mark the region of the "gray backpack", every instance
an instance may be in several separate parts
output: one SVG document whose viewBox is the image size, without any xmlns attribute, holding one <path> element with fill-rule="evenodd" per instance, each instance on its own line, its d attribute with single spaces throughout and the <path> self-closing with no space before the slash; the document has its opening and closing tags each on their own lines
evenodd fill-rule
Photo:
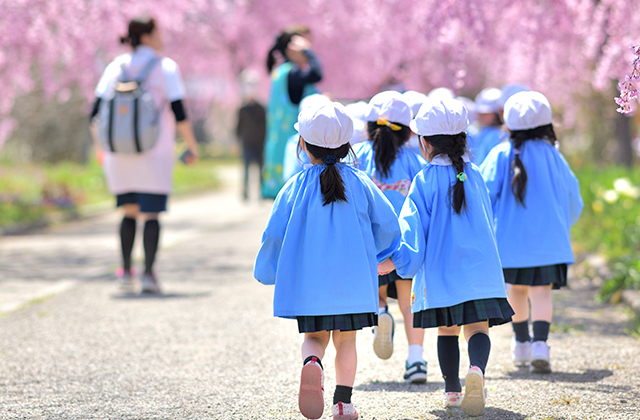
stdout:
<svg viewBox="0 0 640 420">
<path fill-rule="evenodd" d="M 153 58 L 146 65 L 138 77 L 132 81 L 123 65 L 121 74 L 111 97 L 101 102 L 99 112 L 100 118 L 98 128 L 98 136 L 103 149 L 116 153 L 129 154 L 143 153 L 152 149 L 158 141 L 160 129 L 160 111 L 154 101 L 151 93 L 142 85 L 153 68 L 161 59 Z"/>
</svg>

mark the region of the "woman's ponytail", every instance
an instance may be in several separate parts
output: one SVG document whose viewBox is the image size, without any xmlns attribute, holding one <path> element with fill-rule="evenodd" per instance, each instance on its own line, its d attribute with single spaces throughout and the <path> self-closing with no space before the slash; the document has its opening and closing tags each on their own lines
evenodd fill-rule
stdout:
<svg viewBox="0 0 640 420">
<path fill-rule="evenodd" d="M 409 128 L 401 124 L 383 121 L 387 124 L 369 121 L 367 127 L 369 138 L 372 142 L 372 147 L 374 152 L 376 169 L 383 177 L 388 177 L 392 165 L 396 159 L 399 148 L 408 141 L 411 132 Z"/>
<path fill-rule="evenodd" d="M 347 143 L 335 149 L 326 148 L 313 145 L 305 142 L 305 146 L 314 158 L 323 160 L 325 167 L 319 178 L 324 205 L 339 201 L 343 201 L 348 202 L 345 189 L 344 182 L 335 164 L 348 155 L 351 150 L 350 144 Z"/>
<path fill-rule="evenodd" d="M 422 139 L 432 145 L 434 150 L 431 155 L 432 160 L 436 156 L 442 154 L 447 155 L 452 163 L 456 173 L 456 181 L 449 189 L 449 196 L 450 202 L 456 214 L 460 214 L 466 206 L 466 197 L 464 183 L 468 178 L 464 170 L 464 161 L 463 157 L 466 152 L 466 142 L 467 136 L 465 132 L 453 135 L 438 135 L 422 137 Z"/>
<path fill-rule="evenodd" d="M 517 201 L 525 207 L 524 200 L 525 192 L 528 176 L 520 156 L 522 152 L 522 147 L 525 141 L 532 140 L 543 140 L 555 145 L 557 138 L 554 130 L 552 124 L 541 126 L 526 130 L 514 130 L 510 132 L 510 140 L 513 144 L 514 158 L 512 167 L 513 171 L 513 176 L 511 182 L 511 189 Z"/>
</svg>

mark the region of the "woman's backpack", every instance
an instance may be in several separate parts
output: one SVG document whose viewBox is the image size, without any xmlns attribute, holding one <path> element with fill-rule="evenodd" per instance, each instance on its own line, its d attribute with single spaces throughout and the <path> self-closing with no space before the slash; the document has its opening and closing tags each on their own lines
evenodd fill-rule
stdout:
<svg viewBox="0 0 640 420">
<path fill-rule="evenodd" d="M 99 112 L 100 118 L 98 128 L 98 136 L 103 149 L 116 153 L 129 154 L 143 153 L 152 149 L 157 143 L 160 132 L 160 110 L 156 105 L 150 91 L 146 90 L 143 84 L 150 72 L 161 59 L 155 57 L 149 61 L 136 79 L 129 78 L 123 63 L 121 75 L 110 98 L 101 101 Z"/>
</svg>

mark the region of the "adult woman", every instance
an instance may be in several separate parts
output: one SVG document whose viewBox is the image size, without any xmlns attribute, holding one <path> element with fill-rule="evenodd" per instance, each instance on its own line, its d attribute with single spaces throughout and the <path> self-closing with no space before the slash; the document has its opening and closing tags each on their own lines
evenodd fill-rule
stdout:
<svg viewBox="0 0 640 420">
<path fill-rule="evenodd" d="M 140 278 L 141 292 L 159 293 L 160 289 L 153 268 L 159 241 L 160 226 L 158 222 L 159 213 L 166 210 L 167 198 L 171 191 L 171 183 L 174 160 L 174 144 L 176 128 L 185 141 L 189 151 L 185 160 L 189 165 L 196 162 L 198 154 L 195 138 L 182 101 L 185 95 L 184 85 L 177 64 L 169 58 L 160 56 L 163 44 L 158 26 L 153 18 L 144 16 L 134 19 L 129 23 L 127 36 L 121 38 L 121 42 L 131 45 L 132 52 L 119 56 L 107 66 L 95 90 L 97 98 L 90 119 L 98 115 L 101 101 L 109 99 L 113 95 L 116 84 L 125 76 L 137 78 L 152 60 L 156 60 L 143 83 L 144 88 L 152 94 L 154 102 L 160 111 L 160 124 L 159 137 L 155 146 L 149 151 L 133 154 L 113 153 L 102 148 L 96 140 L 97 158 L 102 162 L 106 180 L 110 191 L 116 196 L 117 207 L 123 207 L 124 215 L 120 227 L 123 267 L 119 274 L 121 287 L 128 289 L 132 287 L 131 256 L 136 232 L 137 218 L 144 220 L 143 238 L 145 255 L 145 270 Z M 92 124 L 92 132 L 97 140 L 96 127 Z"/>
<path fill-rule="evenodd" d="M 297 119 L 300 101 L 306 96 L 316 91 L 311 84 L 318 82 L 323 78 L 320 64 L 311 49 L 311 43 L 309 39 L 309 28 L 300 26 L 287 29 L 280 34 L 268 55 L 267 68 L 271 73 L 272 81 L 270 98 L 267 107 L 267 132 L 265 144 L 265 155 L 262 192 L 263 198 L 275 198 L 280 189 L 284 185 L 283 172 L 284 149 L 288 138 L 295 134 L 293 126 Z M 275 68 L 276 58 L 276 52 L 285 58 L 285 62 Z"/>
</svg>

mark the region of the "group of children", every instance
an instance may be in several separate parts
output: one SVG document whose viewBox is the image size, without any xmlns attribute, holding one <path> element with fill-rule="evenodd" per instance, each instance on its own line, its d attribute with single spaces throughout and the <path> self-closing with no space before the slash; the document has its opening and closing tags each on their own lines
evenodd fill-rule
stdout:
<svg viewBox="0 0 640 420">
<path fill-rule="evenodd" d="M 480 416 L 485 406 L 484 374 L 490 351 L 489 327 L 513 321 L 513 358 L 517 364 L 529 363 L 532 372 L 551 372 L 547 339 L 552 314 L 551 289 L 566 285 L 567 265 L 574 261 L 568 231 L 579 216 L 583 205 L 576 178 L 558 149 L 548 100 L 540 93 L 522 90 L 505 101 L 501 116 L 496 107 L 494 117 L 505 124 L 503 139 L 480 161 L 473 153 L 479 143 L 469 140 L 469 111 L 460 100 L 447 96 L 423 97 L 418 109 L 400 92 L 386 91 L 375 95 L 361 114 L 368 139 L 351 147 L 355 121 L 343 105 L 322 99 L 301 108 L 296 125 L 298 151 L 309 162 L 289 179 L 275 200 L 255 264 L 254 275 L 263 284 L 275 284 L 274 316 L 297 319 L 299 332 L 304 334 L 299 400 L 300 411 L 306 418 L 319 419 L 324 411 L 324 351 L 332 339 L 336 350 L 336 385 L 331 411 L 334 419 L 357 419 L 359 414 L 351 401 L 356 369 L 356 330 L 374 326 L 373 351 L 384 360 L 393 354 L 394 320 L 387 308 L 387 297 L 397 297 L 409 345 L 404 379 L 409 382 L 425 382 L 428 374 L 422 346 L 425 328 L 438 328 L 438 359 L 445 384 L 444 406 L 460 406 L 467 415 Z M 460 350 L 457 339 L 462 329 L 468 345 L 469 363 L 463 392 L 459 377 Z M 529 316 L 533 322 L 533 339 L 529 332 Z"/>
</svg>

